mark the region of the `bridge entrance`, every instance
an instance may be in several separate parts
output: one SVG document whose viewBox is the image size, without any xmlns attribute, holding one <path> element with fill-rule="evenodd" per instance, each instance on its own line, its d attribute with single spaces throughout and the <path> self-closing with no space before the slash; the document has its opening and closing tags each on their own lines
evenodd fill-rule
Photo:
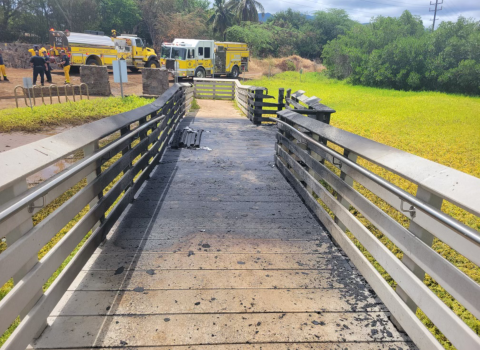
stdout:
<svg viewBox="0 0 480 350">
<path fill-rule="evenodd" d="M 49 319 L 50 325 L 34 345 L 38 349 L 103 347 L 173 347 L 246 349 L 257 347 L 277 349 L 321 347 L 325 349 L 340 346 L 352 349 L 383 349 L 388 342 L 389 348 L 410 349 L 408 337 L 398 332 L 391 323 L 381 302 L 374 297 L 359 274 L 333 244 L 324 230 L 274 165 L 275 127 L 255 128 L 247 119 L 234 109 L 231 102 L 200 100 L 201 110 L 184 118 L 179 128 L 203 129 L 202 144 L 212 150 L 168 149 L 157 170 L 118 225 L 87 263 Z"/>
</svg>

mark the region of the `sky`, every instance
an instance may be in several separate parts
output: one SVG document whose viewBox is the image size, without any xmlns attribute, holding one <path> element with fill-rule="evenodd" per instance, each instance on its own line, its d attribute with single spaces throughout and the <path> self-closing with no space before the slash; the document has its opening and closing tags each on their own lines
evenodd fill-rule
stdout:
<svg viewBox="0 0 480 350">
<path fill-rule="evenodd" d="M 264 7 L 266 12 L 273 13 L 291 8 L 297 11 L 310 14 L 318 10 L 325 10 L 329 8 L 338 8 L 346 10 L 351 18 L 362 23 L 368 23 L 372 17 L 380 15 L 396 17 L 400 16 L 403 11 L 408 10 L 415 15 L 420 15 L 425 26 L 432 25 L 433 12 L 429 12 L 429 8 L 433 10 L 436 6 L 430 4 L 430 0 L 401 0 L 397 1 L 381 0 L 259 0 Z M 443 4 L 437 7 L 443 9 L 437 12 L 437 23 L 444 21 L 456 21 L 459 15 L 469 18 L 480 20 L 480 0 L 443 0 Z M 431 0 L 431 2 L 435 3 L 435 0 Z"/>
</svg>

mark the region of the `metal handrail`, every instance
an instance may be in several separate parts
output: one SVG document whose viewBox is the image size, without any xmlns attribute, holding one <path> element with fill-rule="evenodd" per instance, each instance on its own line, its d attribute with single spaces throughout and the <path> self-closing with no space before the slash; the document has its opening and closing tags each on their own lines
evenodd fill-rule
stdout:
<svg viewBox="0 0 480 350">
<path fill-rule="evenodd" d="M 312 143 L 340 161 L 359 172 L 385 189 L 397 195 L 400 199 L 409 203 L 416 209 L 420 210 L 431 217 L 444 224 L 473 242 L 480 245 L 480 233 L 469 227 L 458 222 L 446 214 L 424 203 L 414 196 L 399 189 L 381 177 L 371 172 L 352 161 L 347 158 L 299 131 L 289 124 L 275 118 L 269 118 L 271 121 L 283 124 L 296 133 L 301 135 L 303 138 Z"/>
<path fill-rule="evenodd" d="M 0 211 L 0 224 L 9 217 L 32 203 L 36 200 L 48 194 L 49 191 L 57 186 L 67 179 L 97 160 L 102 159 L 104 155 L 109 153 L 109 152 L 127 139 L 136 135 L 138 137 L 140 136 L 140 132 L 148 128 L 153 124 L 165 118 L 165 114 L 156 118 L 152 119 L 133 130 L 129 133 L 124 135 L 107 146 L 101 149 L 89 157 L 71 166 L 52 181 L 21 198 L 11 205 L 8 203 L 4 204 L 6 208 Z"/>
</svg>

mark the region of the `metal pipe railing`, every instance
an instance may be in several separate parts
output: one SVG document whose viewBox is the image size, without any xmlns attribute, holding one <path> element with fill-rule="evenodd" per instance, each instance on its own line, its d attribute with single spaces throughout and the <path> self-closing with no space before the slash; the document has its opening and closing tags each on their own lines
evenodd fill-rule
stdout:
<svg viewBox="0 0 480 350">
<path fill-rule="evenodd" d="M 279 123 L 286 126 L 292 131 L 300 135 L 309 142 L 320 148 L 327 153 L 331 155 L 335 159 L 340 160 L 340 167 L 342 162 L 360 173 L 376 183 L 385 189 L 393 193 L 399 197 L 401 201 L 405 201 L 409 203 L 415 208 L 412 209 L 418 209 L 438 221 L 449 227 L 456 232 L 464 236 L 468 239 L 476 244 L 480 245 L 480 233 L 473 229 L 458 222 L 446 214 L 424 203 L 414 196 L 401 190 L 381 177 L 371 172 L 319 142 L 299 131 L 289 124 L 276 118 L 269 118 L 271 121 Z"/>
<path fill-rule="evenodd" d="M 14 203 L 10 205 L 6 204 L 4 209 L 0 212 L 0 223 L 7 219 L 9 217 L 32 203 L 36 200 L 43 197 L 48 194 L 48 192 L 75 174 L 94 162 L 101 159 L 113 149 L 123 142 L 124 140 L 135 136 L 140 137 L 140 132 L 148 128 L 152 125 L 164 119 L 164 114 L 138 127 L 129 133 L 121 137 L 92 155 L 73 165 L 66 170 L 53 180 L 46 185 L 39 188 L 33 191 L 22 198 L 19 199 Z"/>
</svg>

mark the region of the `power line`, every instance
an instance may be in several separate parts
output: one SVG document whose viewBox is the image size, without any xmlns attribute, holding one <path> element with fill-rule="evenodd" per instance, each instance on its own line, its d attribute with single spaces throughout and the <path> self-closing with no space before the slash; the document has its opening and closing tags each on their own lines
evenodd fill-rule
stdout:
<svg viewBox="0 0 480 350">
<path fill-rule="evenodd" d="M 435 23 L 437 15 L 437 11 L 439 11 L 443 9 L 443 5 L 439 10 L 437 6 L 443 4 L 443 0 L 435 0 L 435 4 L 434 5 L 431 1 L 430 3 L 431 7 L 433 4 L 435 7 L 433 11 L 430 7 L 429 10 L 430 12 L 434 12 L 434 16 L 433 21 L 432 32 L 435 28 Z M 439 2 L 440 1 L 442 2 Z"/>
</svg>

